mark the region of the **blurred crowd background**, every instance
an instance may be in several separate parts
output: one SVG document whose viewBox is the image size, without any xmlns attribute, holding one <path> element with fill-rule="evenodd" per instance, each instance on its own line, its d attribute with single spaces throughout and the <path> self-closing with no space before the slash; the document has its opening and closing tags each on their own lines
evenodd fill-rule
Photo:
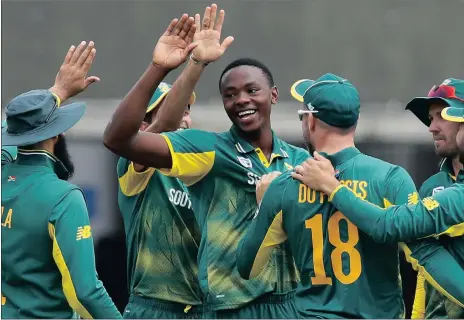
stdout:
<svg viewBox="0 0 464 320">
<path fill-rule="evenodd" d="M 207 67 L 196 89 L 197 101 L 192 109 L 193 127 L 214 131 L 228 130 L 230 124 L 222 106 L 218 90 L 219 75 L 227 63 L 238 57 L 251 57 L 263 61 L 271 70 L 280 93 L 279 103 L 274 107 L 272 119 L 275 132 L 289 142 L 302 146 L 301 128 L 296 114 L 299 104 L 290 98 L 290 87 L 294 81 L 305 78 L 315 79 L 324 73 L 331 72 L 349 79 L 359 90 L 362 102 L 360 123 L 356 141 L 360 151 L 402 166 L 408 170 L 418 187 L 428 177 L 437 171 L 439 159 L 435 156 L 431 136 L 426 126 L 403 108 L 412 97 L 426 95 L 431 87 L 449 77 L 464 79 L 464 48 L 462 20 L 464 0 L 257 0 L 251 1 L 217 0 L 218 8 L 227 10 L 223 36 L 233 35 L 236 40 L 221 59 Z M 105 127 L 119 101 L 137 80 L 150 61 L 154 45 L 172 18 L 185 13 L 202 13 L 210 1 L 183 0 L 119 1 L 103 0 L 25 1 L 9 0 L 1 3 L 2 69 L 1 93 L 2 110 L 15 95 L 36 88 L 50 88 L 68 47 L 83 40 L 94 40 L 97 48 L 96 60 L 89 75 L 99 76 L 101 81 L 77 98 L 88 102 L 88 111 L 83 121 L 67 133 L 71 154 L 76 165 L 76 173 L 72 181 L 83 188 L 86 194 L 94 234 L 99 275 L 121 311 L 127 300 L 124 233 L 117 203 L 116 156 L 104 148 L 101 137 Z M 415 280 L 415 273 L 403 262 L 402 271 L 406 305 L 410 311 Z M 172 83 L 183 67 L 168 76 L 167 81 Z"/>
</svg>

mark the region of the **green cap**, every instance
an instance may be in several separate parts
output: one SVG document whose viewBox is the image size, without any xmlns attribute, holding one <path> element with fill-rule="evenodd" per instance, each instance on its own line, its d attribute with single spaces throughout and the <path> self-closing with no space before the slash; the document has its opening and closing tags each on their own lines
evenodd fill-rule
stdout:
<svg viewBox="0 0 464 320">
<path fill-rule="evenodd" d="M 449 121 L 454 122 L 464 123 L 464 108 L 460 108 L 448 107 L 442 110 L 441 114 L 443 118 L 444 119 Z"/>
<path fill-rule="evenodd" d="M 146 113 L 150 112 L 156 108 L 167 94 L 170 90 L 172 87 L 172 85 L 162 82 L 160 84 L 154 93 L 147 107 L 147 109 Z M 194 104 L 196 97 L 195 93 L 193 92 L 190 98 L 189 103 L 190 106 Z"/>
<path fill-rule="evenodd" d="M 329 73 L 325 74 L 315 81 L 307 79 L 300 80 L 294 83 L 291 89 L 292 96 L 297 100 L 304 103 L 307 110 L 314 112 L 314 116 L 326 123 L 332 126 L 343 128 L 347 128 L 356 124 L 359 117 L 360 107 L 360 101 L 358 91 L 349 81 L 334 74 Z"/>
<path fill-rule="evenodd" d="M 16 97 L 8 103 L 5 110 L 7 126 L 2 127 L 2 145 L 9 146 L 20 146 L 29 145 L 44 141 L 56 136 L 66 131 L 72 127 L 84 116 L 86 108 L 85 104 L 81 102 L 72 103 L 61 107 L 59 98 L 48 90 L 32 90 Z"/>
<path fill-rule="evenodd" d="M 419 118 L 425 125 L 430 126 L 431 122 L 429 118 L 429 108 L 431 104 L 438 103 L 445 104 L 453 108 L 464 109 L 464 80 L 449 78 L 442 82 L 440 85 L 432 87 L 427 97 L 417 97 L 413 99 L 407 104 L 405 109 L 409 110 Z"/>
</svg>

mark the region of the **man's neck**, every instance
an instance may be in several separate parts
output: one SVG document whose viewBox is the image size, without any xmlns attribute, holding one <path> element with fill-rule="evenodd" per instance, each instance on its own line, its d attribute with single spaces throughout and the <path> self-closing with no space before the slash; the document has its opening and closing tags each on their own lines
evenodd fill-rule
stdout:
<svg viewBox="0 0 464 320">
<path fill-rule="evenodd" d="M 339 152 L 344 149 L 352 147 L 355 147 L 354 141 L 352 137 L 348 137 L 342 136 L 344 137 L 336 136 L 326 136 L 326 138 L 317 145 L 315 149 L 318 152 L 323 152 L 327 154 L 333 154 Z"/>
<path fill-rule="evenodd" d="M 452 164 L 454 175 L 456 176 L 458 175 L 460 170 L 463 169 L 463 165 L 459 160 L 459 154 L 452 159 Z"/>
<path fill-rule="evenodd" d="M 260 148 L 269 161 L 272 153 L 273 145 L 272 131 L 270 127 L 265 129 L 263 127 L 261 130 L 255 133 L 248 133 L 240 132 L 243 136 L 243 138 L 249 142 L 252 146 L 256 148 Z"/>
</svg>

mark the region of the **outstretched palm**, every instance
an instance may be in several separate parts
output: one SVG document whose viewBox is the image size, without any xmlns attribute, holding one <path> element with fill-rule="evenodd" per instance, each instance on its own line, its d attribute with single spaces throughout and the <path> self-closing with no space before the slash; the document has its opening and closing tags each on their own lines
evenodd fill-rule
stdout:
<svg viewBox="0 0 464 320">
<path fill-rule="evenodd" d="M 179 19 L 173 19 L 165 32 L 158 41 L 153 53 L 153 63 L 167 68 L 174 69 L 181 65 L 186 59 L 190 52 L 195 46 L 192 42 L 196 27 L 194 24 L 194 19 L 185 14 Z"/>
<path fill-rule="evenodd" d="M 212 62 L 221 57 L 229 45 L 233 42 L 234 38 L 232 37 L 227 37 L 222 44 L 220 42 L 222 26 L 224 22 L 225 11 L 221 10 L 217 21 L 216 22 L 217 7 L 214 3 L 212 6 L 206 8 L 203 20 L 200 25 L 200 15 L 196 13 L 195 18 L 196 31 L 193 38 L 194 43 L 196 46 L 192 52 L 193 56 L 198 60 L 204 62 Z"/>
</svg>

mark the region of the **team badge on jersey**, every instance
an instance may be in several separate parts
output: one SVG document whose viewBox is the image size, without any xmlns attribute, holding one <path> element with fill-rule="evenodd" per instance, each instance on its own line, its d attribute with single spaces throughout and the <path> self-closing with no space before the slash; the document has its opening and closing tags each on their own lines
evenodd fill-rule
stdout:
<svg viewBox="0 0 464 320">
<path fill-rule="evenodd" d="M 243 157 L 237 156 L 239 157 L 237 157 L 239 161 L 244 167 L 248 168 L 252 168 L 252 164 L 251 160 Z"/>
<path fill-rule="evenodd" d="M 15 182 L 16 181 L 16 177 L 14 176 L 8 176 L 8 178 L 7 182 Z"/>
<path fill-rule="evenodd" d="M 441 186 L 434 188 L 432 192 L 432 196 L 439 192 L 444 190 L 445 189 L 444 186 Z"/>
</svg>

